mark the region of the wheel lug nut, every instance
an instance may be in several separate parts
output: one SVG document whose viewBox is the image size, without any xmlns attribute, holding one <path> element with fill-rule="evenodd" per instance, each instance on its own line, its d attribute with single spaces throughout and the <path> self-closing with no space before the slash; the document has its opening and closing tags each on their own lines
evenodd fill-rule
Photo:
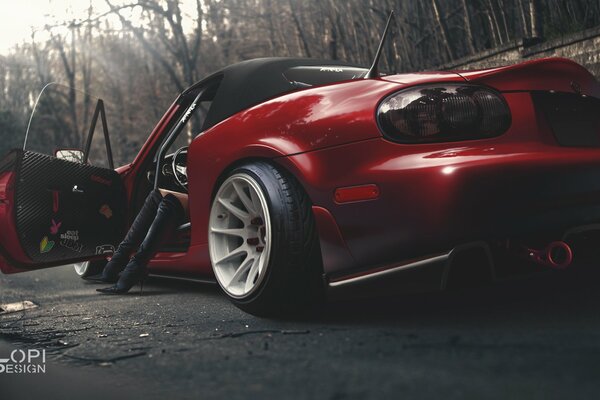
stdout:
<svg viewBox="0 0 600 400">
<path fill-rule="evenodd" d="M 247 244 L 252 245 L 250 246 L 255 246 L 259 244 L 259 239 L 257 238 L 248 238 L 247 240 Z"/>
</svg>

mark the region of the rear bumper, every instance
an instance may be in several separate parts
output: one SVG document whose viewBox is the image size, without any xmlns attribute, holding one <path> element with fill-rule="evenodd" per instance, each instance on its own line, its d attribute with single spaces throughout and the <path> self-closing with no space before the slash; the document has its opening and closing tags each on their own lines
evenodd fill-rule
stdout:
<svg viewBox="0 0 600 400">
<path fill-rule="evenodd" d="M 408 293 L 431 292 L 443 290 L 448 287 L 450 272 L 456 259 L 467 253 L 475 254 L 478 258 L 480 272 L 484 271 L 478 277 L 491 281 L 495 279 L 495 268 L 492 253 L 487 243 L 483 242 L 475 242 L 456 247 L 448 252 L 424 257 L 343 276 L 333 277 L 326 277 L 326 288 L 328 298 L 334 300 L 339 299 L 363 297 L 371 297 L 375 295 L 391 295 L 399 293 Z"/>
<path fill-rule="evenodd" d="M 320 234 L 330 243 L 324 272 L 333 277 L 416 259 L 429 255 L 444 254 L 465 243 L 503 239 L 544 240 L 559 237 L 569 228 L 600 222 L 600 149 L 567 148 L 531 141 L 505 143 L 489 140 L 449 145 L 406 146 L 376 139 L 291 157 L 294 167 L 310 165 L 310 170 L 298 174 L 314 204 L 329 214 L 327 218 L 317 217 Z M 333 188 L 375 183 L 380 189 L 380 196 L 375 200 L 341 204 L 334 202 Z M 327 227 L 318 221 L 328 220 Z"/>
<path fill-rule="evenodd" d="M 526 277 L 551 271 L 552 267 L 535 261 L 519 244 L 499 243 L 480 241 L 460 245 L 445 253 L 426 256 L 421 258 L 383 266 L 335 277 L 325 276 L 325 285 L 328 297 L 333 300 L 414 293 L 442 291 L 449 288 L 478 287 L 484 284 Z M 594 264 L 600 255 L 597 244 L 600 240 L 600 224 L 592 224 L 569 229 L 556 238 L 569 244 L 575 255 L 576 268 Z"/>
</svg>

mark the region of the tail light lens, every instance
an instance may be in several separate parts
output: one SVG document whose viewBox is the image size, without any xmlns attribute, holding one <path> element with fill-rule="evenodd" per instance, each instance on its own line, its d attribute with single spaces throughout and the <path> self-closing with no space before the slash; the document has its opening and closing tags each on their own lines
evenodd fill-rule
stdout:
<svg viewBox="0 0 600 400">
<path fill-rule="evenodd" d="M 505 132 L 511 124 L 511 117 L 509 107 L 501 94 L 489 88 L 475 85 L 451 84 L 443 84 L 412 87 L 393 94 L 382 101 L 377 109 L 377 117 L 378 123 L 385 137 L 396 142 L 407 143 L 423 143 L 481 139 L 497 136 Z"/>
</svg>

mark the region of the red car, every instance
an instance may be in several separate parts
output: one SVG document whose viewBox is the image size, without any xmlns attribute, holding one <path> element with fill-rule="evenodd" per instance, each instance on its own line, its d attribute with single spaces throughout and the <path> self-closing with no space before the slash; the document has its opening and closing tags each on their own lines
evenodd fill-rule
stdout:
<svg viewBox="0 0 600 400">
<path fill-rule="evenodd" d="M 154 187 L 178 188 L 189 193 L 190 219 L 149 263 L 152 274 L 216 280 L 229 298 L 240 308 L 258 314 L 297 306 L 322 297 L 444 288 L 449 285 L 510 276 L 541 267 L 566 268 L 577 255 L 577 245 L 600 226 L 600 85 L 584 67 L 565 59 L 541 59 L 512 66 L 476 71 L 428 72 L 364 78 L 368 70 L 334 61 L 272 58 L 246 61 L 221 70 L 184 91 L 160 120 L 133 162 L 113 170 L 92 165 L 64 159 L 67 149 L 52 155 L 16 149 L 3 160 L 0 172 L 1 269 L 5 274 L 79 262 L 80 275 L 97 268 L 119 242 L 148 192 Z M 207 111 L 190 145 L 169 151 L 202 103 Z"/>
</svg>

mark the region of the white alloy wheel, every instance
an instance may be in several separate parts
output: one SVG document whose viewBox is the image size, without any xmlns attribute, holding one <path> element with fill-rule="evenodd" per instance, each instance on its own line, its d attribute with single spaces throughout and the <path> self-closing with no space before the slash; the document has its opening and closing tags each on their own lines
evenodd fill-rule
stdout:
<svg viewBox="0 0 600 400">
<path fill-rule="evenodd" d="M 84 261 L 86 262 L 81 262 L 75 263 L 73 264 L 76 274 L 81 277 L 85 275 L 87 272 L 90 262 L 88 261 Z"/>
<path fill-rule="evenodd" d="M 231 176 L 223 182 L 216 195 L 212 205 L 209 222 L 209 246 L 210 258 L 217 281 L 226 293 L 233 298 L 240 299 L 246 298 L 258 288 L 266 275 L 271 251 L 271 223 L 267 201 L 262 189 L 258 182 L 248 174 L 241 172 Z"/>
</svg>

